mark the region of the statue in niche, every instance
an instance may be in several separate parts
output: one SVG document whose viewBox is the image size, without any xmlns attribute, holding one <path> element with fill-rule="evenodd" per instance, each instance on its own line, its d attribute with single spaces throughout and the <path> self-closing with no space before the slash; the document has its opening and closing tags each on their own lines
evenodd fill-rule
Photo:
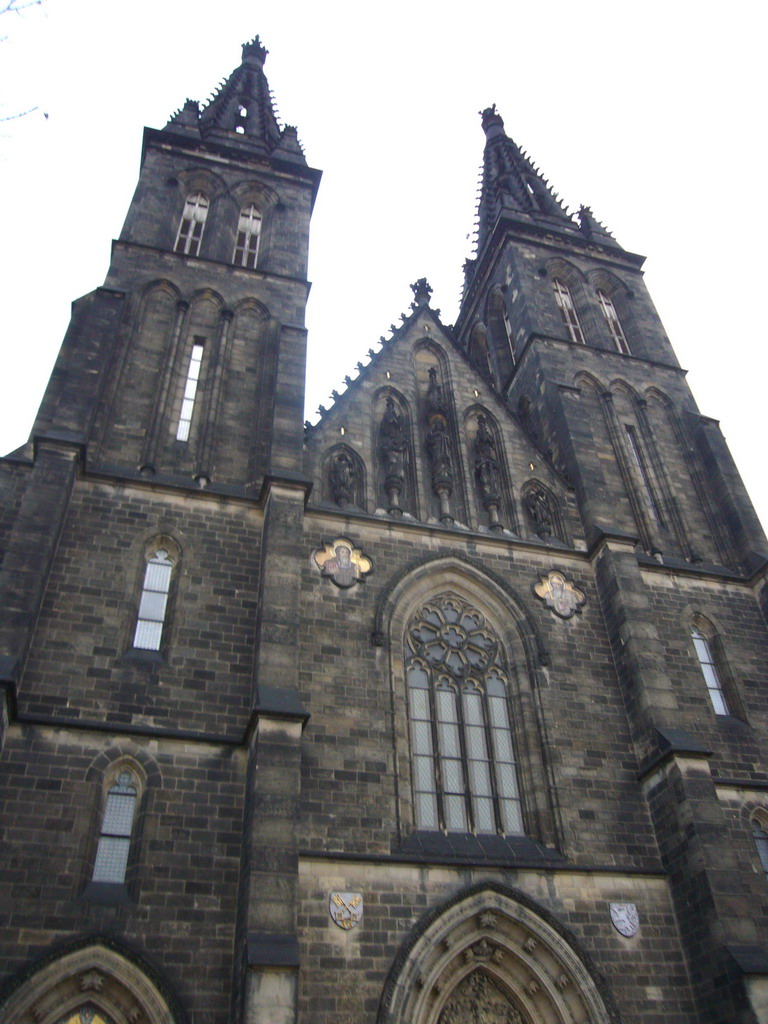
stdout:
<svg viewBox="0 0 768 1024">
<path fill-rule="evenodd" d="M 432 413 L 429 418 L 429 429 L 426 439 L 426 445 L 431 464 L 432 487 L 440 502 L 440 518 L 442 522 L 453 523 L 449 501 L 453 488 L 454 474 L 450 435 L 447 428 L 447 423 L 443 415 L 439 413 Z"/>
<path fill-rule="evenodd" d="M 478 418 L 478 429 L 474 444 L 475 450 L 475 475 L 478 489 L 483 505 L 488 512 L 492 529 L 502 529 L 499 521 L 500 493 L 500 472 L 494 437 L 488 427 L 486 417 L 481 414 Z"/>
<path fill-rule="evenodd" d="M 535 485 L 528 490 L 523 499 L 524 506 L 535 526 L 536 534 L 544 540 L 552 535 L 555 517 L 550 496 L 541 486 Z"/>
<path fill-rule="evenodd" d="M 442 385 L 437 382 L 437 371 L 435 367 L 430 367 L 428 372 L 429 374 L 429 382 L 426 399 L 428 418 L 434 413 L 438 413 L 445 416 L 446 412 Z"/>
<path fill-rule="evenodd" d="M 460 983 L 440 1014 L 438 1024 L 527 1024 L 520 1013 L 494 984 L 487 975 L 480 971 L 475 971 Z"/>
<path fill-rule="evenodd" d="M 391 514 L 401 515 L 400 497 L 404 487 L 405 469 L 408 446 L 402 417 L 395 408 L 394 399 L 388 395 L 384 415 L 379 426 L 379 450 L 384 468 L 384 488 L 389 501 L 389 510 Z"/>
<path fill-rule="evenodd" d="M 341 451 L 333 458 L 330 468 L 330 480 L 333 499 L 342 510 L 350 504 L 354 503 L 354 499 L 358 476 L 357 469 L 351 456 L 346 451 Z"/>
<path fill-rule="evenodd" d="M 496 450 L 495 441 L 491 432 L 488 427 L 486 417 L 481 414 L 478 418 L 478 428 L 475 440 L 475 472 L 479 490 L 484 502 L 492 501 L 498 504 L 499 498 L 500 473 Z"/>
</svg>

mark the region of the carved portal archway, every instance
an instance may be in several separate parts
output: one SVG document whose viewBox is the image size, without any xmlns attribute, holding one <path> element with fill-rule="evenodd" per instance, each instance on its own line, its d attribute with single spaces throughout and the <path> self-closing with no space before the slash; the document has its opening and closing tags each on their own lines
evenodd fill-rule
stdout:
<svg viewBox="0 0 768 1024">
<path fill-rule="evenodd" d="M 0 1008 L 0 1018 L 4 1024 L 182 1024 L 182 1017 L 177 1007 L 175 1012 L 157 984 L 132 959 L 118 951 L 96 942 L 62 955 L 43 966 L 17 988 Z"/>
<path fill-rule="evenodd" d="M 583 953 L 577 951 L 574 940 L 523 895 L 492 885 L 478 887 L 452 901 L 443 911 L 436 914 L 394 964 L 383 993 L 377 1024 L 620 1024 L 620 1018 L 602 982 Z"/>
</svg>

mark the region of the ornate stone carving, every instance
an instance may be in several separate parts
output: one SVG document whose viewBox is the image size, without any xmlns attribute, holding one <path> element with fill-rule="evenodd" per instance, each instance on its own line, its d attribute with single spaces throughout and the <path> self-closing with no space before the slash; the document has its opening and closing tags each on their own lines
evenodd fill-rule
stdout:
<svg viewBox="0 0 768 1024">
<path fill-rule="evenodd" d="M 571 617 L 586 603 L 586 595 L 561 573 L 556 571 L 551 571 L 545 576 L 533 587 L 534 594 L 538 597 L 559 616 L 566 619 Z"/>
<path fill-rule="evenodd" d="M 609 905 L 611 921 L 618 932 L 623 936 L 628 938 L 632 937 L 636 934 L 639 927 L 639 917 L 637 906 L 633 903 L 617 903 L 611 902 Z"/>
<path fill-rule="evenodd" d="M 443 1009 L 438 1020 L 438 1024 L 525 1024 L 524 1018 L 508 999 L 482 971 L 474 971 L 460 983 Z"/>
<path fill-rule="evenodd" d="M 104 976 L 94 969 L 81 975 L 80 980 L 80 990 L 84 992 L 90 990 L 101 991 L 104 985 Z"/>
<path fill-rule="evenodd" d="M 474 959 L 484 961 L 492 958 L 497 949 L 496 944 L 491 942 L 485 937 L 465 950 L 464 956 L 467 961 Z"/>
<path fill-rule="evenodd" d="M 556 984 L 557 988 L 561 991 L 565 990 L 570 984 L 571 981 L 569 976 L 565 973 L 561 973 L 556 980 Z"/>
<path fill-rule="evenodd" d="M 364 580 L 365 575 L 371 570 L 372 564 L 369 558 L 347 538 L 342 537 L 325 544 L 324 548 L 314 552 L 313 558 L 322 575 L 330 578 L 340 588 L 348 588 Z"/>
<path fill-rule="evenodd" d="M 396 409 L 394 399 L 388 395 L 384 415 L 379 426 L 379 452 L 384 466 L 384 487 L 389 503 L 389 514 L 402 515 L 400 498 L 404 487 L 406 462 L 408 445 L 402 417 Z"/>
<path fill-rule="evenodd" d="M 494 437 L 488 427 L 486 417 L 480 414 L 477 421 L 478 425 L 477 433 L 474 444 L 475 452 L 475 476 L 478 492 L 482 502 L 489 515 L 491 529 L 502 529 L 499 520 L 499 511 L 501 499 L 500 490 L 500 473 Z"/>
<path fill-rule="evenodd" d="M 534 485 L 526 493 L 523 499 L 524 506 L 535 526 L 536 533 L 540 538 L 545 539 L 552 535 L 554 529 L 555 515 L 550 496 L 544 488 L 538 485 Z"/>
<path fill-rule="evenodd" d="M 524 950 L 530 954 L 533 954 L 538 944 L 536 940 L 530 935 L 526 940 L 523 945 Z"/>
<path fill-rule="evenodd" d="M 347 452 L 342 450 L 333 457 L 330 467 L 330 476 L 331 492 L 334 500 L 341 509 L 345 509 L 348 505 L 353 503 L 358 480 L 357 468 L 351 455 Z"/>
<path fill-rule="evenodd" d="M 478 917 L 478 922 L 481 928 L 495 929 L 497 924 L 497 916 L 491 911 L 483 911 Z"/>
</svg>

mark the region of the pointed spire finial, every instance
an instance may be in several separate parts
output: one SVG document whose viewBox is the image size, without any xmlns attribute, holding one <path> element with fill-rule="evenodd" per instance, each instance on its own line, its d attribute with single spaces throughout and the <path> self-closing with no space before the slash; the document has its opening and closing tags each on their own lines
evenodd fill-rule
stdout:
<svg viewBox="0 0 768 1024">
<path fill-rule="evenodd" d="M 489 139 L 504 134 L 504 123 L 496 108 L 495 103 L 479 112 L 482 120 L 482 127 L 486 135 Z"/>
<path fill-rule="evenodd" d="M 258 34 L 250 41 L 242 44 L 242 60 L 244 62 L 250 58 L 255 58 L 261 66 L 263 65 L 269 52 L 263 45 Z"/>
<path fill-rule="evenodd" d="M 424 276 L 409 286 L 414 294 L 414 300 L 411 304 L 411 309 L 415 311 L 417 309 L 424 306 L 429 306 L 431 294 L 433 290 Z"/>
</svg>

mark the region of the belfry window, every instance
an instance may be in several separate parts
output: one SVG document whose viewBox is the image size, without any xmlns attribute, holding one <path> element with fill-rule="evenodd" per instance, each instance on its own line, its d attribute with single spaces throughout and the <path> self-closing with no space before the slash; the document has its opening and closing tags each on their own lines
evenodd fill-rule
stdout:
<svg viewBox="0 0 768 1024">
<path fill-rule="evenodd" d="M 136 779 L 131 771 L 124 769 L 119 774 L 107 794 L 94 864 L 92 880 L 96 882 L 123 883 L 125 879 L 138 791 Z"/>
<path fill-rule="evenodd" d="M 209 207 L 209 200 L 201 191 L 187 195 L 174 249 L 178 253 L 194 256 L 199 254 L 201 241 Z"/>
<path fill-rule="evenodd" d="M 184 393 L 177 428 L 176 439 L 185 442 L 189 440 L 192 417 L 194 408 L 205 344 L 201 341 L 195 341 L 193 345 L 188 366 Z"/>
<path fill-rule="evenodd" d="M 160 649 L 173 567 L 173 563 L 167 550 L 159 547 L 152 556 L 147 560 L 133 644 L 134 648 L 156 651 Z"/>
<path fill-rule="evenodd" d="M 261 214 L 256 205 L 252 204 L 240 212 L 236 245 L 233 260 L 235 264 L 253 269 L 256 265 L 262 218 Z"/>
<path fill-rule="evenodd" d="M 561 280 L 557 278 L 553 280 L 553 285 L 556 301 L 571 341 L 581 344 L 585 344 L 585 340 L 570 290 Z"/>
<path fill-rule="evenodd" d="M 612 339 L 617 350 L 625 354 L 630 354 L 630 349 L 623 331 L 621 323 L 611 298 L 600 290 L 596 290 L 601 309 L 610 333 Z"/>
<path fill-rule="evenodd" d="M 492 834 L 522 834 L 523 828 L 520 797 L 508 706 L 508 680 L 501 643 L 480 612 L 455 596 L 444 595 L 424 605 L 410 623 L 407 631 L 405 651 L 410 725 L 412 775 L 416 827 L 421 829 Z"/>
<path fill-rule="evenodd" d="M 727 715 L 731 714 L 725 695 L 722 677 L 718 667 L 712 642 L 701 629 L 694 625 L 691 629 L 691 636 L 698 661 L 707 686 L 711 702 L 715 713 L 719 715 Z"/>
</svg>

